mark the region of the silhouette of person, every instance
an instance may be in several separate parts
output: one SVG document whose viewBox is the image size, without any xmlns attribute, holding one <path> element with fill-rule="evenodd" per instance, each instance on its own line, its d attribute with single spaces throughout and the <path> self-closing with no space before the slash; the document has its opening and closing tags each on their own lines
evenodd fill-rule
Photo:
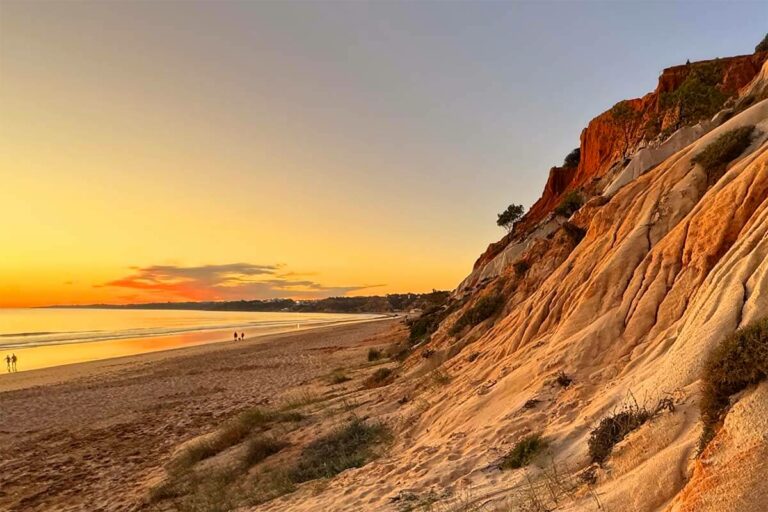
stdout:
<svg viewBox="0 0 768 512">
<path fill-rule="evenodd" d="M 245 335 L 243 331 L 240 336 L 241 336 L 241 340 L 244 340 Z"/>
<path fill-rule="evenodd" d="M 10 374 L 11 370 L 11 357 L 8 355 L 6 355 L 7 370 Z"/>
<path fill-rule="evenodd" d="M 238 339 L 238 333 L 236 332 L 234 332 L 234 341 L 237 341 Z"/>
<path fill-rule="evenodd" d="M 11 360 L 13 371 L 16 372 L 17 370 L 17 356 L 14 354 L 12 354 Z"/>
</svg>

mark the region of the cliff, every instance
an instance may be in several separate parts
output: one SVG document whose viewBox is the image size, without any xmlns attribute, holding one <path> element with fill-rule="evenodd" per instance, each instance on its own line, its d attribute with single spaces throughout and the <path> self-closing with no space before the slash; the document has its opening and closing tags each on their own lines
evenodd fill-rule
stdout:
<svg viewBox="0 0 768 512">
<path fill-rule="evenodd" d="M 261 507 L 266 510 L 414 510 L 426 503 L 437 510 L 591 510 L 757 512 L 768 507 L 768 481 L 764 477 L 768 456 L 768 382 L 760 381 L 733 395 L 711 441 L 698 453 L 703 420 L 699 413 L 704 363 L 715 348 L 734 331 L 768 315 L 768 100 L 746 97 L 754 91 L 765 91 L 765 83 L 746 83 L 746 75 L 759 75 L 751 66 L 765 56 L 730 58 L 723 86 L 743 89 L 739 101 L 744 107 L 719 116 L 705 127 L 680 135 L 654 165 L 639 167 L 607 196 L 596 187 L 593 198 L 566 220 L 539 222 L 532 231 L 512 233 L 503 248 L 474 269 L 477 275 L 495 264 L 494 271 L 460 289 L 438 314 L 434 331 L 416 343 L 392 384 L 356 395 L 366 416 L 387 420 L 396 434 L 386 455 L 362 468 L 346 471 L 320 488 L 301 487 L 296 493 Z M 620 150 L 603 113 L 582 133 L 582 161 L 574 171 L 552 170 L 542 204 L 552 204 L 551 197 L 605 177 Z M 591 451 L 598 424 L 632 411 L 648 412 L 596 462 Z M 717 174 L 701 163 L 701 155 L 741 128 L 753 126 L 749 141 Z M 516 445 L 536 433 L 547 448 L 517 469 L 503 469 Z M 630 104 L 640 112 L 658 102 L 658 94 L 684 79 L 684 67 L 666 69 L 655 92 Z M 755 80 L 764 81 L 768 67 Z"/>
</svg>

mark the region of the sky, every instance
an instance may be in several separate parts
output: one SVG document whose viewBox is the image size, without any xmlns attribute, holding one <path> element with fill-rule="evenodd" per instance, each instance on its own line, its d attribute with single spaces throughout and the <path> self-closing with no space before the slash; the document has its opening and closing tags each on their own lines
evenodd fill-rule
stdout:
<svg viewBox="0 0 768 512">
<path fill-rule="evenodd" d="M 765 2 L 647 2 L 247 1 L 109 1 L 0 1 L 0 260 L 0 307 L 73 304 L 286 297 L 301 298 L 452 289 L 467 274 L 478 255 L 504 233 L 495 225 L 496 214 L 513 202 L 529 206 L 539 197 L 550 167 L 561 163 L 590 119 L 620 100 L 651 92 L 662 68 L 687 61 L 749 53 L 766 33 L 768 6 Z"/>
</svg>

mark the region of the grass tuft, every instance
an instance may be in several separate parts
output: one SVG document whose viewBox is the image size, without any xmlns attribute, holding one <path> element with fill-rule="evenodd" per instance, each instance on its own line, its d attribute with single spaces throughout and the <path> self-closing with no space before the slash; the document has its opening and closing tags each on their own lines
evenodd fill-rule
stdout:
<svg viewBox="0 0 768 512">
<path fill-rule="evenodd" d="M 289 444 L 285 441 L 279 440 L 273 437 L 260 436 L 252 438 L 248 441 L 243 463 L 245 466 L 250 467 L 261 462 L 268 457 L 279 452 Z"/>
<path fill-rule="evenodd" d="M 547 446 L 541 434 L 535 433 L 523 438 L 515 444 L 513 448 L 501 461 L 500 468 L 504 470 L 521 468 L 530 464 L 539 452 Z"/>
<path fill-rule="evenodd" d="M 296 465 L 290 472 L 290 477 L 293 482 L 299 483 L 320 478 L 329 478 L 347 469 L 360 467 L 376 456 L 375 446 L 391 438 L 391 434 L 388 428 L 382 423 L 366 423 L 358 418 L 353 418 L 349 423 L 334 430 L 328 434 L 317 439 L 305 447 Z"/>
</svg>

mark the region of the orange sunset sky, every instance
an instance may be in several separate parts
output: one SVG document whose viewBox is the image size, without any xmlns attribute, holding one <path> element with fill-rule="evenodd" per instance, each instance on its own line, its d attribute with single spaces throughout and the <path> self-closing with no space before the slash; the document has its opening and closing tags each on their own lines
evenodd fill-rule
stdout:
<svg viewBox="0 0 768 512">
<path fill-rule="evenodd" d="M 578 144 L 578 135 L 589 119 L 616 101 L 653 90 L 660 66 L 742 52 L 764 33 L 763 19 L 741 12 L 741 5 L 726 10 L 629 4 L 614 11 L 602 3 L 573 5 L 561 2 L 444 3 L 424 2 L 81 2 L 1 0 L 0 13 L 0 307 L 73 304 L 287 297 L 299 298 L 453 289 L 486 246 L 504 233 L 495 225 L 496 214 L 512 202 L 530 206 L 541 191 L 549 169 Z M 657 24 L 666 37 L 655 42 L 625 26 L 627 18 Z M 743 26 L 726 40 L 695 27 Z"/>
</svg>

